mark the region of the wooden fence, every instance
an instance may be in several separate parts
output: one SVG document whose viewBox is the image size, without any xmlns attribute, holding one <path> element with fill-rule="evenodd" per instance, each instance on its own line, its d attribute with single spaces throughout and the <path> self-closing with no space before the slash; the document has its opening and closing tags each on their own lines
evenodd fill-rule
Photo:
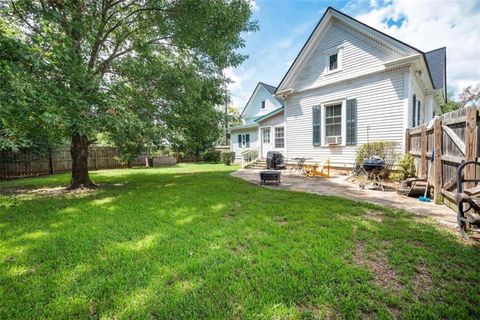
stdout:
<svg viewBox="0 0 480 320">
<path fill-rule="evenodd" d="M 479 114 L 480 108 L 472 107 L 467 107 L 459 110 L 436 117 L 432 123 L 423 125 L 406 130 L 405 151 L 415 157 L 417 172 L 418 176 L 424 178 L 428 175 L 429 181 L 434 190 L 434 200 L 436 204 L 444 203 L 450 206 L 455 205 L 456 176 L 456 172 L 459 165 L 465 161 L 475 160 L 478 158 L 479 144 L 480 122 Z M 467 166 L 465 169 L 465 178 L 475 178 L 480 172 L 477 172 L 476 166 Z"/>
<path fill-rule="evenodd" d="M 10 179 L 43 175 L 66 172 L 70 171 L 72 162 L 69 149 L 59 149 L 50 153 L 42 154 L 38 154 L 27 151 L 18 152 L 0 151 L 0 180 L 5 179 Z M 88 166 L 90 170 L 109 169 L 121 168 L 125 166 L 118 161 L 119 154 L 118 150 L 112 147 L 91 146 L 89 150 Z M 173 157 L 156 157 L 153 163 L 154 165 L 171 164 L 175 164 L 177 160 Z M 146 166 L 146 155 L 141 155 L 134 160 L 132 165 L 137 166 Z"/>
</svg>

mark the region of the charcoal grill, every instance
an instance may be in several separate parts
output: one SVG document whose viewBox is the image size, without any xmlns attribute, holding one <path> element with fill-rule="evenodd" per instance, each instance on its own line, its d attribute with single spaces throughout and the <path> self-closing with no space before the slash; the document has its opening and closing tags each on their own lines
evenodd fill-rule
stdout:
<svg viewBox="0 0 480 320">
<path fill-rule="evenodd" d="M 286 167 L 283 155 L 280 152 L 276 151 L 269 151 L 267 152 L 266 163 L 267 169 L 279 170 L 280 169 L 285 169 Z"/>
<path fill-rule="evenodd" d="M 364 177 L 367 176 L 365 177 L 371 176 L 373 179 L 373 185 L 374 187 L 378 187 L 383 191 L 385 190 L 384 189 L 380 176 L 381 171 L 385 168 L 385 162 L 383 159 L 376 157 L 371 157 L 373 158 L 365 159 L 360 167 L 360 171 L 364 173 Z M 363 189 L 365 188 L 365 179 L 363 183 L 359 186 Z"/>
</svg>

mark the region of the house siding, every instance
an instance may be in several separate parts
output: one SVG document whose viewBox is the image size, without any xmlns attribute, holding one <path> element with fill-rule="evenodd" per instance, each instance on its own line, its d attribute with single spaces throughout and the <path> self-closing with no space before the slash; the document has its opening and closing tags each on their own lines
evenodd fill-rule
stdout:
<svg viewBox="0 0 480 320">
<path fill-rule="evenodd" d="M 259 147 L 258 141 L 258 128 L 251 128 L 253 129 L 238 130 L 232 131 L 231 134 L 231 149 L 234 153 L 235 151 L 235 156 L 236 158 L 240 158 L 243 151 L 249 150 L 251 149 L 255 149 Z M 243 148 L 239 147 L 238 142 L 238 135 L 240 135 L 241 134 L 249 134 L 250 136 L 250 147 L 248 148 Z"/>
<path fill-rule="evenodd" d="M 324 32 L 323 36 L 318 41 L 314 50 L 301 69 L 293 83 L 293 89 L 302 89 L 326 85 L 341 80 L 376 71 L 383 70 L 383 63 L 400 57 L 398 54 L 371 42 L 359 33 L 349 29 L 339 22 L 332 22 Z M 342 46 L 342 70 L 334 73 L 326 74 L 326 59 L 328 50 Z"/>
<path fill-rule="evenodd" d="M 332 166 L 341 167 L 351 167 L 354 163 L 357 148 L 361 145 L 367 143 L 367 126 L 370 127 L 369 134 L 369 141 L 390 140 L 399 142 L 399 150 L 403 142 L 404 132 L 404 69 L 380 74 L 374 77 L 347 82 L 294 94 L 288 97 L 285 102 L 285 118 L 287 125 L 286 136 L 287 158 L 302 157 L 307 157 L 317 161 L 329 156 Z M 357 145 L 351 146 L 314 146 L 312 139 L 312 107 L 327 102 L 357 98 Z M 326 138 L 322 135 L 322 141 Z"/>
<path fill-rule="evenodd" d="M 254 95 L 242 115 L 245 124 L 253 123 L 256 118 L 260 117 L 269 113 L 282 106 L 279 101 L 275 98 L 260 84 L 256 91 L 255 89 Z M 261 110 L 261 105 L 262 101 L 265 101 L 265 108 Z"/>
</svg>

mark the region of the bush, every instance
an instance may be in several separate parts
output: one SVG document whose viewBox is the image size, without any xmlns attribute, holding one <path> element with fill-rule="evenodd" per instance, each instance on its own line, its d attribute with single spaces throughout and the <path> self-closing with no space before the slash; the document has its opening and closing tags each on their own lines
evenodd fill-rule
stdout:
<svg viewBox="0 0 480 320">
<path fill-rule="evenodd" d="M 234 162 L 235 158 L 235 152 L 229 151 L 225 151 L 221 152 L 221 160 L 224 164 L 228 166 L 232 163 Z"/>
<path fill-rule="evenodd" d="M 203 160 L 206 162 L 210 162 L 219 163 L 221 160 L 221 152 L 216 150 L 207 150 L 203 155 Z"/>
<path fill-rule="evenodd" d="M 400 160 L 398 164 L 398 170 L 392 178 L 395 180 L 404 180 L 416 176 L 416 171 L 414 159 L 410 154 L 404 154 Z"/>
<path fill-rule="evenodd" d="M 385 161 L 385 169 L 390 171 L 395 164 L 398 157 L 398 153 L 397 151 L 399 144 L 395 141 L 378 141 L 367 144 L 362 145 L 357 151 L 356 158 L 356 164 L 361 165 L 365 159 L 371 158 L 375 156 L 380 158 Z"/>
</svg>

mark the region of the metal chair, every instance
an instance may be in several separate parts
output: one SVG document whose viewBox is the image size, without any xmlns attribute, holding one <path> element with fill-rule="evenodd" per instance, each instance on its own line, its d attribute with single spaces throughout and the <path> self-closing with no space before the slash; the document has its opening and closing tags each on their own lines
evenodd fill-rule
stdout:
<svg viewBox="0 0 480 320">
<path fill-rule="evenodd" d="M 480 182 L 480 178 L 469 179 L 465 179 L 463 172 L 464 168 L 468 165 L 480 166 L 480 162 L 474 161 L 468 161 L 461 164 L 457 170 L 457 192 L 455 198 L 458 207 L 457 216 L 457 221 L 462 238 L 468 238 L 468 233 L 473 232 L 480 233 L 480 215 L 477 213 L 480 212 L 480 186 L 477 184 Z M 472 188 L 464 189 L 463 183 L 472 183 L 476 185 Z M 475 172 L 475 177 L 476 176 L 476 169 Z"/>
</svg>

